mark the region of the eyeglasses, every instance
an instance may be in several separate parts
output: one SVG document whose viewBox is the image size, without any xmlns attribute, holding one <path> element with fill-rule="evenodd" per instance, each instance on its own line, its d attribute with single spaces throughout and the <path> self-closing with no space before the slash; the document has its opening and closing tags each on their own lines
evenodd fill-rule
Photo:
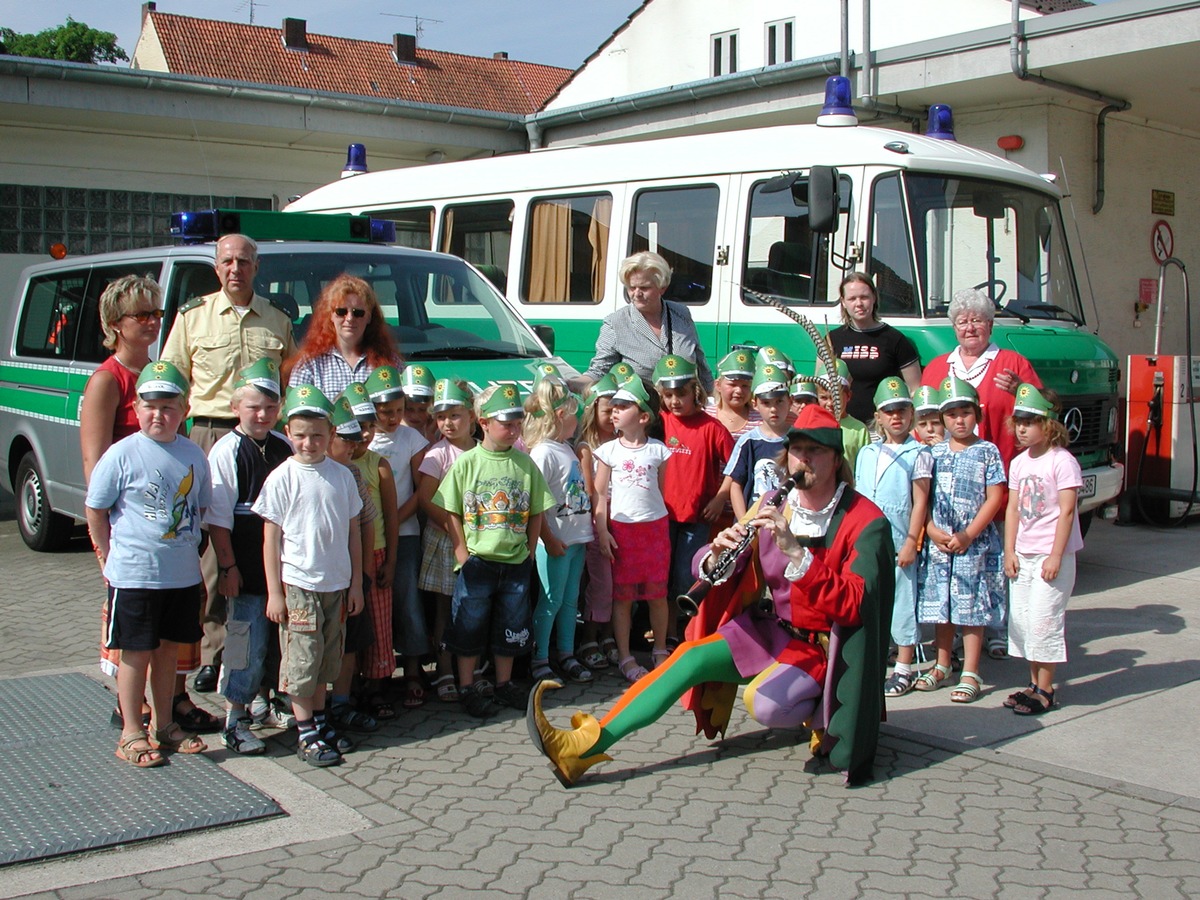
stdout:
<svg viewBox="0 0 1200 900">
<path fill-rule="evenodd" d="M 155 320 L 161 320 L 164 316 L 164 310 L 160 308 L 147 311 L 141 311 L 122 315 L 119 319 L 132 318 L 139 324 L 146 325 Z"/>
<path fill-rule="evenodd" d="M 333 309 L 334 315 L 339 318 L 345 318 L 348 314 L 357 320 L 366 316 L 366 310 L 361 308 L 355 308 L 339 307 Z"/>
<path fill-rule="evenodd" d="M 960 329 L 971 327 L 984 327 L 990 324 L 988 320 L 980 318 L 962 318 L 955 321 L 953 324 L 955 328 Z"/>
</svg>

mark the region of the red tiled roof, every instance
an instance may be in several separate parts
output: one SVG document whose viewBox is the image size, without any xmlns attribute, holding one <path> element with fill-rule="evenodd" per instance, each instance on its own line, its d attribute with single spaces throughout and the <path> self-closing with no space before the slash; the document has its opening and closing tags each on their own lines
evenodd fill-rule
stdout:
<svg viewBox="0 0 1200 900">
<path fill-rule="evenodd" d="M 308 33 L 308 51 L 285 49 L 281 29 L 189 17 L 152 11 L 148 14 L 163 50 L 169 72 L 197 76 L 447 106 L 520 114 L 535 113 L 571 73 L 568 69 L 513 60 L 471 56 L 417 47 L 414 64 L 398 64 L 393 57 L 391 44 Z"/>
</svg>

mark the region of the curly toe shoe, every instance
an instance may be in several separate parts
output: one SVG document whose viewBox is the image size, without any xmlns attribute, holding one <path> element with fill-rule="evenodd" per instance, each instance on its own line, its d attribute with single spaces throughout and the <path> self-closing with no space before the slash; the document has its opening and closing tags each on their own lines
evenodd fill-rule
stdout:
<svg viewBox="0 0 1200 900">
<path fill-rule="evenodd" d="M 601 732 L 600 724 L 592 715 L 580 712 L 572 717 L 572 730 L 557 729 L 549 723 L 542 710 L 541 699 L 546 690 L 561 688 L 561 684 L 551 681 L 540 681 L 529 694 L 526 719 L 530 737 L 543 754 L 549 759 L 556 776 L 565 787 L 571 787 L 585 771 L 597 763 L 612 759 L 607 754 L 601 753 L 586 756 L 582 755 L 598 742 Z"/>
</svg>

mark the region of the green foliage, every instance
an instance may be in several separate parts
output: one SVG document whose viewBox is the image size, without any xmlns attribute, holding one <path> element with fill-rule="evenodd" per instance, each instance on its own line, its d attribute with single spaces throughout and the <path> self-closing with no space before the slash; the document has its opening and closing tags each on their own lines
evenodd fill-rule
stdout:
<svg viewBox="0 0 1200 900">
<path fill-rule="evenodd" d="M 110 32 L 101 31 L 68 17 L 64 25 L 46 29 L 36 34 L 19 33 L 9 28 L 0 28 L 0 52 L 8 55 L 86 63 L 129 61 L 125 51 L 116 44 L 116 35 Z"/>
</svg>

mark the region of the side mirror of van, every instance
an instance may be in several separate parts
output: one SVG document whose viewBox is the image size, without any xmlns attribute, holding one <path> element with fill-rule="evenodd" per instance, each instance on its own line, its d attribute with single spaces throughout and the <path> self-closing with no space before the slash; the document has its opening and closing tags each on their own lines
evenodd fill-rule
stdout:
<svg viewBox="0 0 1200 900">
<path fill-rule="evenodd" d="M 533 326 L 534 332 L 547 348 L 552 355 L 555 349 L 555 333 L 553 327 L 545 324 L 538 324 Z"/>
<path fill-rule="evenodd" d="M 838 174 L 836 168 L 825 166 L 813 166 L 810 171 L 807 188 L 807 203 L 809 211 L 809 226 L 812 233 L 831 234 L 836 232 L 838 227 Z"/>
</svg>

